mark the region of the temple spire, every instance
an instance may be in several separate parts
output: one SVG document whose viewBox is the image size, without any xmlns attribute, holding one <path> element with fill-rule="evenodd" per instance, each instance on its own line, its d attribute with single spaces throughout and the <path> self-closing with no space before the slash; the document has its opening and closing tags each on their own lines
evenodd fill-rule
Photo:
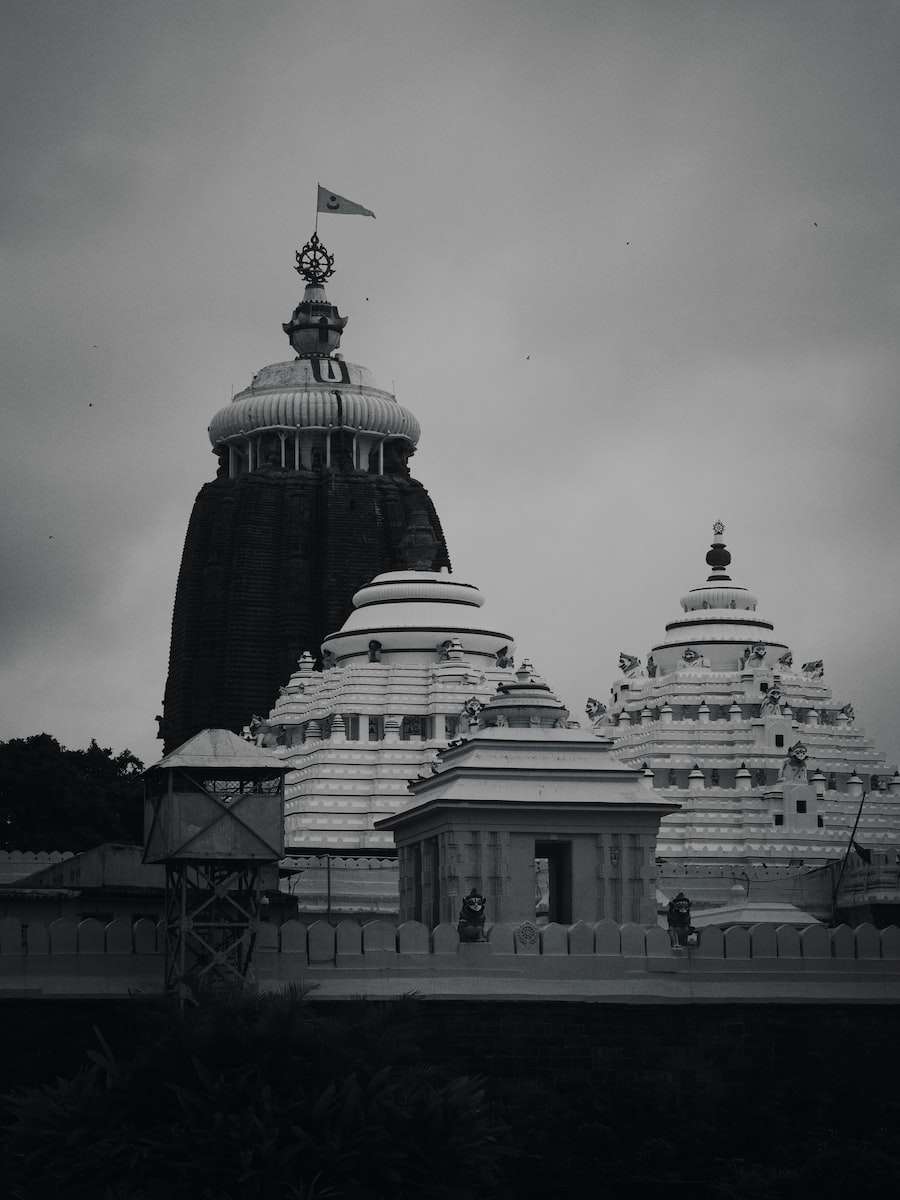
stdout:
<svg viewBox="0 0 900 1200">
<path fill-rule="evenodd" d="M 290 321 L 282 326 L 299 358 L 327 356 L 339 348 L 342 332 L 349 318 L 340 316 L 337 307 L 330 303 L 324 288 L 324 282 L 334 274 L 334 257 L 314 232 L 310 239 L 295 255 L 297 272 L 307 281 L 303 299 L 294 310 Z"/>
<path fill-rule="evenodd" d="M 713 525 L 714 538 L 706 555 L 705 560 L 712 570 L 707 582 L 721 582 L 730 581 L 730 576 L 726 573 L 731 561 L 731 554 L 727 549 L 723 538 L 725 527 L 721 520 L 716 520 Z"/>
</svg>

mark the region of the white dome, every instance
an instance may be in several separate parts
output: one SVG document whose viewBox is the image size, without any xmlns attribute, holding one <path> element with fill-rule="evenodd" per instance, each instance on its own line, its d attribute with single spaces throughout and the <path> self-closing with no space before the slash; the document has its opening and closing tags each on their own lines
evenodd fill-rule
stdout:
<svg viewBox="0 0 900 1200">
<path fill-rule="evenodd" d="M 230 404 L 216 413 L 209 426 L 209 437 L 214 446 L 229 438 L 268 428 L 298 429 L 309 428 L 347 428 L 386 437 L 402 438 L 414 445 L 419 441 L 420 427 L 414 415 L 397 402 L 391 394 L 375 387 L 370 373 L 366 368 L 337 359 L 319 358 L 273 364 L 258 371 L 249 388 L 236 395 Z"/>
<path fill-rule="evenodd" d="M 381 574 L 354 595 L 354 610 L 340 630 L 323 640 L 322 650 L 334 656 L 335 662 L 368 655 L 370 641 L 377 641 L 385 657 L 424 654 L 434 659 L 443 643 L 458 640 L 467 657 L 477 654 L 493 661 L 504 647 L 513 648 L 513 635 L 487 627 L 481 612 L 485 599 L 477 587 L 456 580 L 447 574 L 425 571 L 401 571 Z"/>
</svg>

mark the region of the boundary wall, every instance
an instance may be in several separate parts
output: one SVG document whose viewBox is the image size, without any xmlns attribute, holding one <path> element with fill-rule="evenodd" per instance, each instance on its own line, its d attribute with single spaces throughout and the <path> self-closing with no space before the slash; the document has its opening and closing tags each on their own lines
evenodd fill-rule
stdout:
<svg viewBox="0 0 900 1200">
<path fill-rule="evenodd" d="M 312 988 L 313 998 L 383 998 L 413 993 L 432 997 L 716 1001 L 900 1002 L 900 927 L 879 929 L 867 924 L 832 928 L 761 925 L 703 929 L 699 946 L 674 952 L 665 929 L 607 921 L 538 927 L 529 922 L 490 925 L 486 943 L 460 944 L 455 926 L 445 923 L 430 931 L 421 923 L 374 920 L 367 923 L 292 920 L 280 925 L 262 924 L 253 962 L 262 991 L 297 985 Z M 0 919 L 0 996 L 153 994 L 163 990 L 163 927 L 149 920 L 101 922 L 60 918 L 47 924 Z"/>
</svg>

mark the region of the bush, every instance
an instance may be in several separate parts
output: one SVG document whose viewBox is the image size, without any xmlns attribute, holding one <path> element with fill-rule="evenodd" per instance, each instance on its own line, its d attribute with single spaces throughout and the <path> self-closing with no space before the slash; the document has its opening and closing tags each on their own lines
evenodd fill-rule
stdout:
<svg viewBox="0 0 900 1200">
<path fill-rule="evenodd" d="M 309 1200 L 462 1196 L 489 1193 L 497 1175 L 499 1127 L 491 1120 L 481 1081 L 447 1074 L 420 1062 L 408 1005 L 372 1008 L 353 1029 L 319 1014 L 295 995 L 216 1004 L 180 1018 L 162 1007 L 144 1016 L 143 1041 L 128 1058 L 117 1058 L 100 1033 L 88 1064 L 73 1078 L 8 1096 L 6 1195 L 19 1198 L 51 1195 L 63 1186 L 68 1196 L 131 1200 L 248 1200 L 273 1196 Z"/>
</svg>

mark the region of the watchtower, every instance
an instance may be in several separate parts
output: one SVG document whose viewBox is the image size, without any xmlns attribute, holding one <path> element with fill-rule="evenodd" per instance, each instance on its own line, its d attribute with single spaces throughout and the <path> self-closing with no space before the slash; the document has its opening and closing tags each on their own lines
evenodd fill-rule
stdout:
<svg viewBox="0 0 900 1200">
<path fill-rule="evenodd" d="M 145 863 L 166 865 L 165 940 L 165 987 L 182 996 L 200 991 L 242 986 L 252 981 L 251 964 L 260 918 L 262 894 L 266 884 L 277 888 L 277 864 L 284 854 L 284 765 L 280 759 L 225 729 L 205 729 L 145 771 Z"/>
</svg>

